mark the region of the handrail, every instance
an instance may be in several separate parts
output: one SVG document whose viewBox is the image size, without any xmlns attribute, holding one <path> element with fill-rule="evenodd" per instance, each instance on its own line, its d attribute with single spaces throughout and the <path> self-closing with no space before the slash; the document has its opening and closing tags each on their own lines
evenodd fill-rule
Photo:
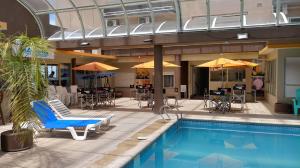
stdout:
<svg viewBox="0 0 300 168">
<path fill-rule="evenodd" d="M 172 111 L 174 111 L 175 108 L 175 112 L 177 119 L 177 120 L 182 118 L 182 112 L 180 112 L 180 110 L 178 108 L 179 104 L 178 106 L 178 102 L 176 98 L 175 101 L 175 102 L 174 106 L 169 105 L 168 102 L 167 98 L 165 98 L 164 103 L 164 105 L 160 107 L 159 112 L 160 116 L 161 114 L 162 119 L 167 120 L 170 120 L 171 118 L 168 111 L 166 110 L 169 109 Z M 167 119 L 164 116 L 165 113 L 167 117 Z"/>
</svg>

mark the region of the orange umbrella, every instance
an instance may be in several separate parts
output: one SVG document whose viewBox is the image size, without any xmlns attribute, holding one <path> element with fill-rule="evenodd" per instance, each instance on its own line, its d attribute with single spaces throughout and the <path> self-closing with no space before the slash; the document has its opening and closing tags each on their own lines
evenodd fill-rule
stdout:
<svg viewBox="0 0 300 168">
<path fill-rule="evenodd" d="M 108 71 L 115 70 L 119 69 L 119 68 L 108 65 L 103 63 L 97 62 L 93 62 L 79 66 L 73 68 L 73 70 L 77 70 L 92 71 Z"/>
<path fill-rule="evenodd" d="M 134 66 L 130 68 L 137 68 L 150 69 L 154 69 L 154 61 L 150 61 L 148 62 L 142 63 Z M 176 68 L 181 66 L 174 64 L 164 61 L 163 62 L 163 67 Z"/>
</svg>

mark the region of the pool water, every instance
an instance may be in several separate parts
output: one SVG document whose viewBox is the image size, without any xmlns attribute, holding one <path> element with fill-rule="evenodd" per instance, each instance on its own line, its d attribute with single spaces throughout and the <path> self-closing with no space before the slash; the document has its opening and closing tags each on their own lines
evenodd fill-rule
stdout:
<svg viewBox="0 0 300 168">
<path fill-rule="evenodd" d="M 217 122 L 193 120 L 179 120 L 162 135 L 127 164 L 124 168 L 300 168 L 300 127 L 268 125 L 232 123 L 226 122 Z"/>
</svg>

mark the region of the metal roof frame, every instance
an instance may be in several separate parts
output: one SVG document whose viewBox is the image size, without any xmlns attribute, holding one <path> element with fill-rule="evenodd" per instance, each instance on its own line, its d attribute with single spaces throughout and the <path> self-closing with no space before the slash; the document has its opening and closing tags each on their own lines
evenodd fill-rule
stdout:
<svg viewBox="0 0 300 168">
<path fill-rule="evenodd" d="M 93 4 L 87 4 L 84 6 L 78 6 L 73 2 L 74 0 L 65 1 L 70 3 L 71 7 L 64 8 L 60 9 L 56 9 L 48 0 L 40 0 L 48 6 L 48 10 L 35 10 L 29 2 L 25 0 L 17 0 L 20 4 L 26 8 L 32 15 L 37 23 L 41 33 L 41 37 L 46 37 L 45 30 L 46 26 L 44 26 L 38 15 L 52 14 L 51 13 L 56 15 L 58 27 L 60 25 L 61 37 L 62 40 L 68 40 L 65 36 L 65 30 L 63 25 L 63 21 L 60 17 L 59 13 L 75 11 L 78 18 L 81 29 L 82 39 L 85 40 L 86 38 L 86 30 L 83 18 L 80 12 L 81 10 L 85 10 L 96 9 L 100 17 L 100 21 L 102 32 L 99 37 L 107 37 L 109 33 L 107 31 L 106 18 L 115 16 L 124 16 L 125 25 L 126 29 L 126 34 L 127 36 L 131 34 L 130 30 L 129 15 L 143 15 L 143 11 L 136 9 L 126 9 L 126 7 L 134 5 L 147 5 L 149 10 L 147 13 L 150 11 L 151 22 L 152 34 L 168 32 L 169 31 L 160 31 L 160 29 L 168 20 L 160 22 L 158 28 L 155 28 L 155 14 L 161 12 L 174 12 L 176 16 L 176 32 L 189 31 L 197 31 L 197 29 L 187 29 L 186 27 L 192 18 L 187 20 L 185 23 L 182 23 L 181 1 L 177 0 L 140 0 L 132 2 L 124 2 L 124 0 L 119 0 L 119 3 L 99 5 L 99 3 L 95 0 L 89 0 Z M 210 0 L 205 0 L 206 7 L 207 11 L 206 16 L 207 26 L 207 30 L 211 30 L 213 27 L 211 23 L 211 19 Z M 240 0 L 240 28 L 245 27 L 246 17 L 244 14 L 245 10 L 244 8 L 245 0 Z M 280 10 L 281 0 L 276 0 L 276 26 L 281 25 L 280 20 Z M 123 9 L 119 11 L 116 11 L 116 14 L 109 15 L 105 15 L 105 9 L 111 9 L 113 8 L 119 9 Z M 156 3 L 170 3 L 173 5 L 167 5 L 164 7 L 154 6 L 152 5 Z M 101 27 L 97 26 L 94 30 L 96 30 Z M 137 26 L 141 26 L 139 23 Z M 133 30 L 137 30 L 134 27 Z M 226 27 L 223 28 L 226 29 Z"/>
</svg>

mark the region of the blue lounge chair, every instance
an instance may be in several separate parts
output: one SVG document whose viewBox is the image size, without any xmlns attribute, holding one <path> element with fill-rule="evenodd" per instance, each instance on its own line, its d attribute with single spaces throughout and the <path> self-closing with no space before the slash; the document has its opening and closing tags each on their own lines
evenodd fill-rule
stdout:
<svg viewBox="0 0 300 168">
<path fill-rule="evenodd" d="M 60 100 L 56 99 L 54 100 L 52 100 L 48 101 L 48 104 L 55 113 L 58 118 L 63 119 L 80 120 L 84 120 L 97 119 L 102 121 L 102 126 L 104 126 L 108 127 L 110 123 L 110 121 L 114 115 L 115 114 L 105 114 L 93 116 L 76 114 L 71 113 L 70 109 L 67 108 Z"/>
<path fill-rule="evenodd" d="M 296 90 L 296 96 L 293 100 L 294 114 L 294 115 L 298 115 L 298 111 L 300 108 L 300 88 Z"/>
<path fill-rule="evenodd" d="M 52 110 L 45 101 L 33 101 L 31 103 L 33 111 L 35 112 L 45 128 L 48 129 L 65 129 L 69 130 L 74 140 L 85 140 L 87 135 L 87 133 L 90 129 L 95 128 L 95 129 L 99 128 L 102 122 L 103 121 L 95 119 L 87 120 L 73 120 L 57 119 L 57 118 Z M 81 127 L 85 127 L 84 134 L 81 136 L 77 135 L 75 128 L 83 128 Z"/>
</svg>

